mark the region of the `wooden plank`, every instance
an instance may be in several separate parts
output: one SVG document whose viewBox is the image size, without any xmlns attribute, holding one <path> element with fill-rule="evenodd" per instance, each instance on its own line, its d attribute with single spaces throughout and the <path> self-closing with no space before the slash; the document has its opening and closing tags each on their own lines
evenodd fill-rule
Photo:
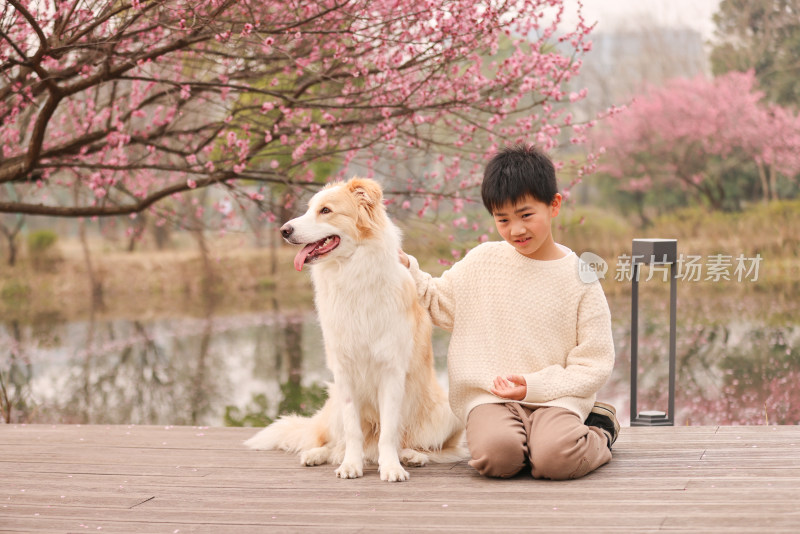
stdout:
<svg viewBox="0 0 800 534">
<path fill-rule="evenodd" d="M 407 534 L 411 531 L 423 533 L 438 532 L 452 532 L 457 531 L 449 528 L 431 527 L 415 523 L 412 529 L 408 524 L 398 527 L 382 525 L 377 526 L 366 523 L 357 527 L 349 525 L 343 526 L 332 523 L 319 530 L 318 525 L 306 523 L 294 523 L 288 524 L 276 518 L 266 525 L 236 525 L 235 529 L 226 529 L 224 525 L 183 524 L 166 522 L 158 523 L 140 523 L 109 520 L 100 524 L 88 522 L 72 523 L 69 532 L 94 532 L 99 527 L 117 534 L 151 534 L 155 532 L 172 533 L 218 534 L 222 532 L 235 532 L 239 534 L 263 534 L 265 530 L 272 534 L 322 532 L 333 534 L 358 532 L 367 533 L 396 534 Z M 1 532 L 8 533 L 30 534 L 37 532 L 64 531 L 63 520 L 50 520 L 43 518 L 34 519 L 16 519 Z M 457 532 L 476 532 L 483 533 L 497 529 L 496 525 L 488 528 L 481 525 L 464 525 L 458 527 Z M 546 532 L 574 534 L 575 528 L 568 525 L 548 525 Z M 620 533 L 620 528 L 616 526 L 592 526 L 591 532 L 601 534 Z M 635 528 L 636 532 L 644 534 L 659 532 L 659 527 L 646 528 L 640 525 Z M 521 528 L 528 530 L 536 529 L 534 522 Z M 779 534 L 792 531 L 774 530 Z"/>
<path fill-rule="evenodd" d="M 761 532 L 792 531 L 797 532 L 800 518 L 796 509 L 774 514 L 753 512 L 721 513 L 706 510 L 702 513 L 689 512 L 684 514 L 668 516 L 663 523 L 664 530 L 677 529 L 690 529 L 694 531 L 705 531 L 706 529 L 723 530 L 729 529 L 737 532 L 754 531 Z"/>
<path fill-rule="evenodd" d="M 109 495 L 108 491 L 73 489 L 60 488 L 57 493 L 50 493 L 29 491 L 6 499 L 3 504 L 19 507 L 23 506 L 40 508 L 45 507 L 51 508 L 56 507 L 62 508 L 67 507 L 100 507 L 106 509 L 129 509 L 142 504 L 156 497 L 151 494 L 129 494 Z"/>
<path fill-rule="evenodd" d="M 455 530 L 467 525 L 471 528 L 495 529 L 499 525 L 513 525 L 518 529 L 564 526 L 566 520 L 574 528 L 593 528 L 602 517 L 604 526 L 625 530 L 644 528 L 683 527 L 699 528 L 710 527 L 735 527 L 740 529 L 757 528 L 762 531 L 770 526 L 785 528 L 797 526 L 797 515 L 789 505 L 769 507 L 765 512 L 734 510 L 714 504 L 714 509 L 701 506 L 663 506 L 658 503 L 628 507 L 601 507 L 588 503 L 529 505 L 525 507 L 513 506 L 491 509 L 453 505 L 446 507 L 437 503 L 428 508 L 409 506 L 388 506 L 382 503 L 366 503 L 361 506 L 343 506 L 339 508 L 321 509 L 306 507 L 300 511 L 262 506 L 255 508 L 236 507 L 224 510 L 178 509 L 159 511 L 139 507 L 131 510 L 114 510 L 94 508 L 62 508 L 17 507 L 14 518 L 60 519 L 67 525 L 87 524 L 101 526 L 106 530 L 115 522 L 158 524 L 178 524 L 185 528 L 200 525 L 216 526 L 221 531 L 238 531 L 240 527 L 256 525 L 317 526 L 323 528 L 329 525 L 348 526 L 353 529 L 368 526 L 387 528 L 409 528 L 409 520 L 413 518 L 413 524 L 450 530 Z"/>
<path fill-rule="evenodd" d="M 130 476 L 82 475 L 67 480 L 44 478 L 38 474 L 34 481 L 28 477 L 8 476 L 3 478 L 3 486 L 12 489 L 26 489 L 26 491 L 80 492 L 92 492 L 103 493 L 113 489 L 147 488 L 160 494 L 167 492 L 171 495 L 206 493 L 212 489 L 234 495 L 262 495 L 268 491 L 278 491 L 282 494 L 303 500 L 312 488 L 315 496 L 323 499 L 330 494 L 337 498 L 347 493 L 366 493 L 385 499 L 398 498 L 405 499 L 422 495 L 426 498 L 432 498 L 444 491 L 454 495 L 464 495 L 464 499 L 476 495 L 482 499 L 487 491 L 493 496 L 513 496 L 521 494 L 518 487 L 504 481 L 500 484 L 482 489 L 472 481 L 464 489 L 452 479 L 434 479 L 426 477 L 423 483 L 407 484 L 408 489 L 398 489 L 398 485 L 384 484 L 379 487 L 369 486 L 348 486 L 352 481 L 341 481 L 340 485 L 333 487 L 331 481 L 312 479 L 271 480 L 267 483 L 257 478 L 232 477 L 222 474 L 214 477 L 187 479 L 154 477 L 150 476 L 134 477 Z M 596 495 L 600 489 L 611 494 L 671 491 L 683 491 L 692 480 L 685 477 L 660 477 L 656 479 L 614 477 L 605 479 L 587 477 L 576 481 L 564 481 L 548 487 L 546 491 L 553 494 L 570 493 L 584 493 L 588 496 Z M 529 479 L 521 478 L 519 483 L 529 484 Z"/>
<path fill-rule="evenodd" d="M 539 528 L 562 524 L 565 516 L 569 516 L 574 528 L 589 527 L 597 523 L 597 517 L 592 512 L 578 513 L 561 511 L 556 507 L 532 506 L 522 509 L 511 507 L 503 509 L 468 511 L 445 508 L 441 505 L 429 510 L 388 507 L 379 503 L 369 503 L 357 509 L 317 510 L 308 506 L 300 513 L 262 506 L 256 509 L 200 510 L 172 510 L 160 514 L 156 511 L 135 509 L 123 511 L 94 508 L 75 509 L 71 508 L 60 509 L 29 507 L 17 507 L 15 517 L 40 517 L 46 519 L 61 519 L 74 525 L 81 523 L 102 526 L 112 521 L 122 520 L 133 523 L 175 523 L 186 526 L 201 525 L 216 525 L 220 531 L 238 531 L 239 526 L 252 525 L 266 525 L 325 526 L 333 524 L 355 528 L 371 525 L 391 528 L 410 527 L 409 522 L 413 518 L 413 525 L 417 524 L 445 529 L 458 525 L 467 525 L 489 529 L 496 528 L 498 524 L 515 525 L 517 529 L 535 525 Z M 649 510 L 642 513 L 631 513 L 621 514 L 607 522 L 616 527 L 628 529 L 639 526 L 650 526 L 654 528 L 663 523 L 666 516 L 655 514 Z"/>
<path fill-rule="evenodd" d="M 0 427 L 0 532 L 74 531 L 97 530 L 120 532 L 280 532 L 409 532 L 494 531 L 501 525 L 558 532 L 587 528 L 594 532 L 685 530 L 711 532 L 763 531 L 800 532 L 800 516 L 797 505 L 800 489 L 800 435 L 799 427 L 695 427 L 625 428 L 614 448 L 614 460 L 583 479 L 559 482 L 535 481 L 525 474 L 506 481 L 482 478 L 464 462 L 410 469 L 412 480 L 398 485 L 380 481 L 375 466 L 368 466 L 362 479 L 337 480 L 332 466 L 300 467 L 297 457 L 279 452 L 250 451 L 241 444 L 254 430 L 192 427 L 9 425 Z"/>
<path fill-rule="evenodd" d="M 98 474 L 137 475 L 186 477 L 191 476 L 200 477 L 209 475 L 209 471 L 187 466 L 165 466 L 157 467 L 121 463 L 115 464 L 101 464 L 73 463 L 65 462 L 61 463 L 33 462 L 10 462 L 0 461 L 0 475 L 9 472 L 19 472 L 36 473 L 41 472 L 71 474 L 91 473 Z"/>
</svg>

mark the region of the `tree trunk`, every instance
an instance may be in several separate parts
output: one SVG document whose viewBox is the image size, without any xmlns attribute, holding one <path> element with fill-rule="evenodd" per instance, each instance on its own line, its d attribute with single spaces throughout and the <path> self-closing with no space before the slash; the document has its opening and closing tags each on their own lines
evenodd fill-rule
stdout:
<svg viewBox="0 0 800 534">
<path fill-rule="evenodd" d="M 765 204 L 769 201 L 770 189 L 763 163 L 759 162 L 758 161 L 757 166 L 759 178 L 761 184 L 762 192 L 762 200 Z"/>
<path fill-rule="evenodd" d="M 635 200 L 638 214 L 640 218 L 641 224 L 643 228 L 648 228 L 652 226 L 652 220 L 646 215 L 645 208 L 644 194 L 638 193 L 635 196 Z"/>
<path fill-rule="evenodd" d="M 215 300 L 212 289 L 214 273 L 212 269 L 207 245 L 204 237 L 202 225 L 198 224 L 194 231 L 203 258 L 204 272 L 202 284 L 202 303 L 205 322 L 198 352 L 197 365 L 192 381 L 191 403 L 190 410 L 191 424 L 195 425 L 200 424 L 204 415 L 208 413 L 211 403 L 209 397 L 212 390 L 208 380 L 214 378 L 213 369 L 210 368 L 209 353 L 213 335 Z"/>
<path fill-rule="evenodd" d="M 211 261 L 207 243 L 202 226 L 192 228 L 192 233 L 198 246 L 200 254 L 202 269 L 200 284 L 203 299 L 210 298 L 213 286 L 214 270 Z"/>
<path fill-rule="evenodd" d="M 288 370 L 287 382 L 281 384 L 281 391 L 284 397 L 279 401 L 278 414 L 293 413 L 302 413 L 304 409 L 304 394 L 302 386 L 303 360 L 302 342 L 303 338 L 303 315 L 298 312 L 281 312 L 277 299 L 273 298 L 273 307 L 278 320 L 277 327 L 281 330 L 277 348 L 277 356 L 276 361 L 287 364 Z"/>
<path fill-rule="evenodd" d="M 191 424 L 194 425 L 200 424 L 204 415 L 208 413 L 210 406 L 208 377 L 209 379 L 209 363 L 208 361 L 209 351 L 212 339 L 213 325 L 213 316 L 212 307 L 206 309 L 205 325 L 200 342 L 200 347 L 198 352 L 196 368 L 192 380 L 192 385 L 190 413 Z"/>
<path fill-rule="evenodd" d="M 277 252 L 281 245 L 278 235 L 278 229 L 273 229 L 275 230 L 270 232 L 270 237 L 269 241 L 270 247 L 270 273 L 273 277 L 277 274 L 278 264 L 278 256 Z"/>
<path fill-rule="evenodd" d="M 770 194 L 771 200 L 777 201 L 779 197 L 776 185 L 776 179 L 777 179 L 774 165 L 770 165 L 769 170 Z"/>
<path fill-rule="evenodd" d="M 11 229 L 6 228 L 4 224 L 0 224 L 0 229 L 6 238 L 7 239 L 9 255 L 8 260 L 8 264 L 11 268 L 15 266 L 17 255 L 17 237 L 24 225 L 25 217 L 19 214 L 13 228 Z"/>
<path fill-rule="evenodd" d="M 90 290 L 90 295 L 93 311 L 95 306 L 101 310 L 104 306 L 102 281 L 95 270 L 93 263 L 86 233 L 85 221 L 81 219 L 78 224 L 79 230 L 79 237 L 83 252 L 84 262 L 86 267 Z"/>
<path fill-rule="evenodd" d="M 95 308 L 104 309 L 102 281 L 99 278 L 94 268 L 91 256 L 91 253 L 86 233 L 86 224 L 84 219 L 80 218 L 78 222 L 79 238 L 81 245 L 89 283 L 90 295 L 93 313 Z M 78 186 L 79 182 L 76 180 L 73 192 L 73 198 L 76 205 L 78 205 L 80 198 L 80 194 Z"/>
<path fill-rule="evenodd" d="M 162 251 L 169 245 L 170 239 L 170 232 L 167 226 L 168 223 L 161 224 L 155 223 L 157 224 L 152 225 L 152 232 L 153 236 L 157 250 Z"/>
<path fill-rule="evenodd" d="M 127 248 L 128 252 L 134 252 L 136 244 L 139 240 L 145 231 L 147 226 L 147 218 L 144 212 L 138 214 L 134 222 L 133 226 L 133 230 L 131 234 Z"/>
<path fill-rule="evenodd" d="M 17 422 L 26 422 L 30 414 L 25 402 L 23 402 L 23 388 L 30 384 L 32 373 L 32 366 L 29 360 L 22 354 L 16 354 L 12 351 L 9 362 L 4 369 L 0 369 L 0 417 L 7 424 L 12 423 L 14 407 L 18 405 L 21 409 Z M 23 348 L 22 337 L 19 320 L 12 320 L 7 326 L 17 347 Z M 13 391 L 13 395 L 9 395 L 9 391 Z M 24 366 L 25 370 L 20 369 Z"/>
<path fill-rule="evenodd" d="M 9 253 L 8 260 L 8 267 L 15 267 L 17 253 L 16 240 L 13 236 L 8 236 L 8 249 Z"/>
</svg>

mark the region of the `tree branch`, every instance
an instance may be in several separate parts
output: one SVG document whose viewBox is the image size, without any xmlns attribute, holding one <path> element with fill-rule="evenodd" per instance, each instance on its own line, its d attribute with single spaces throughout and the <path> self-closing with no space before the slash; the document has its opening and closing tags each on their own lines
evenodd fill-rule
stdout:
<svg viewBox="0 0 800 534">
<path fill-rule="evenodd" d="M 186 182 L 171 185 L 153 193 L 136 202 L 125 205 L 99 206 L 77 206 L 69 207 L 40 204 L 34 204 L 23 202 L 0 202 L 0 213 L 16 213 L 32 215 L 65 217 L 70 218 L 101 216 L 99 217 L 128 215 L 143 211 L 162 199 L 177 193 L 181 193 L 194 189 L 199 189 L 223 182 L 229 179 L 235 178 L 235 173 L 227 172 L 210 177 L 199 179 L 191 186 Z"/>
</svg>

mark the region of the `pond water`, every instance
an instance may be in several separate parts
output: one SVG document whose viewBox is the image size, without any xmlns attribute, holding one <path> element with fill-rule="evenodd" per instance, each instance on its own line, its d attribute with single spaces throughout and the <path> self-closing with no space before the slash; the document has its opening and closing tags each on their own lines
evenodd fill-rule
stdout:
<svg viewBox="0 0 800 534">
<path fill-rule="evenodd" d="M 325 382 L 332 377 L 325 366 L 320 330 L 312 308 L 287 312 L 267 311 L 234 315 L 209 314 L 204 318 L 181 317 L 133 320 L 66 321 L 56 317 L 30 325 L 0 321 L 0 417 L 7 422 L 42 423 L 197 425 L 264 425 L 283 412 L 311 413 L 323 401 Z M 800 424 L 800 328 L 790 321 L 775 321 L 758 312 L 745 318 L 733 313 L 730 319 L 702 319 L 703 314 L 682 313 L 679 305 L 676 425 L 751 424 Z M 667 322 L 666 306 L 656 305 L 649 311 L 640 311 L 640 339 L 639 410 L 667 409 Z M 613 375 L 598 397 L 616 405 L 622 424 L 629 422 L 630 357 L 630 297 L 611 298 L 617 359 Z M 435 328 L 434 349 L 439 380 L 446 387 L 446 357 L 448 334 Z M 710 302 L 709 310 L 722 304 Z"/>
</svg>

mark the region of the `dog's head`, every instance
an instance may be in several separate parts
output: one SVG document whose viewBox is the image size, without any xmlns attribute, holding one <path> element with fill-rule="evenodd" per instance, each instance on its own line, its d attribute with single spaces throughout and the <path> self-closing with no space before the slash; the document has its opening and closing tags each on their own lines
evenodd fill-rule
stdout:
<svg viewBox="0 0 800 534">
<path fill-rule="evenodd" d="M 289 243 L 304 246 L 295 257 L 294 266 L 299 271 L 307 264 L 338 256 L 350 256 L 357 245 L 381 232 L 387 223 L 381 188 L 377 182 L 368 179 L 354 178 L 344 183 L 340 182 L 329 184 L 313 196 L 308 203 L 308 209 L 305 214 L 286 223 L 280 229 L 283 238 Z"/>
</svg>

